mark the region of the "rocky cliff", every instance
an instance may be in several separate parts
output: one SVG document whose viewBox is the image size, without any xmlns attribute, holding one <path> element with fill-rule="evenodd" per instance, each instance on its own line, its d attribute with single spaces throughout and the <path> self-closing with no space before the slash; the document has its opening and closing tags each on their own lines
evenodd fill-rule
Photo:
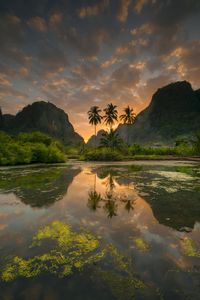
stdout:
<svg viewBox="0 0 200 300">
<path fill-rule="evenodd" d="M 23 108 L 23 110 L 17 113 L 16 116 L 8 115 L 1 115 L 0 130 L 3 130 L 11 134 L 17 134 L 21 132 L 27 132 L 40 131 L 45 133 L 57 139 L 62 140 L 66 144 L 79 144 L 84 142 L 83 138 L 77 133 L 75 131 L 72 125 L 69 121 L 68 116 L 63 110 L 57 107 L 53 104 L 49 102 L 39 101 L 41 102 L 36 102 Z"/>
<path fill-rule="evenodd" d="M 170 84 L 157 90 L 157 91 L 153 96 L 151 101 L 148 107 L 140 113 L 138 115 L 135 122 L 129 130 L 129 140 L 131 143 L 150 144 L 168 144 L 173 143 L 176 139 L 193 135 L 200 130 L 200 90 L 194 91 L 189 82 L 183 81 Z M 117 129 L 117 131 L 122 138 L 127 141 L 127 126 L 120 124 Z"/>
</svg>

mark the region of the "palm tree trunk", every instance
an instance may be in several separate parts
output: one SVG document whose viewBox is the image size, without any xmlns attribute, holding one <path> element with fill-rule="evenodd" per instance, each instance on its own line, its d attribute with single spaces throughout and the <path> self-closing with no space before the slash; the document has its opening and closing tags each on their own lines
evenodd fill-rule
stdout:
<svg viewBox="0 0 200 300">
<path fill-rule="evenodd" d="M 96 125 L 94 126 L 95 128 L 95 150 L 96 148 Z"/>
<path fill-rule="evenodd" d="M 127 141 L 128 147 L 129 145 L 129 139 L 130 131 L 130 127 L 131 126 L 127 125 L 128 126 L 128 130 Z"/>
</svg>

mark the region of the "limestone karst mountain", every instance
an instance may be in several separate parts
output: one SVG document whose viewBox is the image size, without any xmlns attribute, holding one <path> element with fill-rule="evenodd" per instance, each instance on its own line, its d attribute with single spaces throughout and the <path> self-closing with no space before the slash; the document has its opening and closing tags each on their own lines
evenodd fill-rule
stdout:
<svg viewBox="0 0 200 300">
<path fill-rule="evenodd" d="M 73 127 L 68 118 L 68 115 L 61 109 L 57 107 L 53 104 L 49 102 L 39 101 L 41 102 L 36 102 L 23 108 L 22 111 L 18 112 L 15 116 L 6 114 L 4 116 L 1 112 L 0 123 L 0 129 L 7 132 L 11 134 L 17 134 L 21 132 L 25 132 L 40 131 L 50 135 L 54 138 L 61 140 L 66 144 L 79 144 L 84 142 L 83 138 L 77 133 L 75 131 Z"/>
</svg>

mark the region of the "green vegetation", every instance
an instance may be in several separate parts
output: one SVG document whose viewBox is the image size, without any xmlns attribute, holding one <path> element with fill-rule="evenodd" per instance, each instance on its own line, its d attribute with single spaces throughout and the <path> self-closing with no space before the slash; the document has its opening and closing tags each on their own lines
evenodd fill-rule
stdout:
<svg viewBox="0 0 200 300">
<path fill-rule="evenodd" d="M 200 248 L 195 245 L 194 245 L 193 241 L 189 238 L 184 238 L 181 242 L 182 249 L 184 254 L 187 256 L 192 257 L 200 257 Z"/>
<path fill-rule="evenodd" d="M 149 250 L 149 246 L 145 241 L 143 238 L 139 237 L 135 238 L 133 240 L 136 248 L 141 251 L 147 251 Z"/>
<path fill-rule="evenodd" d="M 124 158 L 123 157 L 119 151 L 108 148 L 105 148 L 93 149 L 92 148 L 90 149 L 85 150 L 84 155 L 83 153 L 82 159 L 88 161 L 120 161 Z"/>
<path fill-rule="evenodd" d="M 103 110 L 105 114 L 104 116 L 100 116 L 101 110 L 98 106 L 92 106 L 88 112 L 89 118 L 89 123 L 95 126 L 95 149 L 91 147 L 86 147 L 82 153 L 82 160 L 101 161 L 135 160 L 148 159 L 167 159 L 180 157 L 189 157 L 196 156 L 200 155 L 200 133 L 196 133 L 196 138 L 193 140 L 181 139 L 176 142 L 174 146 L 156 146 L 152 147 L 148 146 L 142 146 L 138 144 L 129 144 L 130 126 L 132 124 L 135 122 L 136 116 L 132 108 L 128 106 L 124 109 L 123 114 L 119 116 L 119 118 L 127 128 L 127 143 L 123 141 L 115 130 L 113 130 L 113 126 L 118 119 L 118 116 L 117 106 L 111 103 Z M 103 134 L 99 145 L 97 150 L 96 147 L 96 125 L 101 123 L 102 118 L 105 124 L 109 126 L 109 130 Z"/>
<path fill-rule="evenodd" d="M 19 278 L 33 278 L 46 273 L 49 273 L 60 278 L 66 278 L 71 275 L 76 271 L 84 271 L 84 269 L 90 270 L 91 279 L 106 284 L 111 293 L 118 299 L 135 299 L 136 290 L 140 290 L 144 292 L 148 287 L 143 281 L 139 279 L 134 269 L 134 265 L 132 259 L 127 256 L 120 253 L 116 247 L 111 244 L 103 246 L 99 237 L 83 230 L 78 232 L 73 231 L 70 225 L 60 221 L 54 221 L 50 224 L 41 228 L 33 238 L 33 242 L 31 246 L 40 250 L 40 247 L 46 251 L 34 256 L 24 258 L 19 256 L 15 256 L 7 260 L 2 266 L 0 274 L 0 279 L 5 282 L 9 282 Z M 112 267 L 108 268 L 109 264 Z"/>
<path fill-rule="evenodd" d="M 106 133 L 102 139 L 101 144 L 97 149 L 90 147 L 86 147 L 82 152 L 82 160 L 99 161 L 109 161 L 132 160 L 151 160 L 174 159 L 178 158 L 198 156 L 199 152 L 197 151 L 196 144 L 190 143 L 184 143 L 169 147 L 170 146 L 151 147 L 145 146 L 141 146 L 137 144 L 128 145 L 123 142 L 112 129 L 110 133 Z"/>
<path fill-rule="evenodd" d="M 102 136 L 100 144 L 101 147 L 104 147 L 109 148 L 114 150 L 115 149 L 120 149 L 123 142 L 123 141 L 116 132 L 112 129 L 111 128 L 110 132 L 105 132 Z"/>
<path fill-rule="evenodd" d="M 0 132 L 0 165 L 16 165 L 20 164 L 41 163 L 53 163 L 64 162 L 66 159 L 64 152 L 64 148 L 60 142 L 53 139 L 47 135 L 40 132 L 25 133 L 21 133 L 15 137 L 11 137 L 3 132 Z"/>
</svg>

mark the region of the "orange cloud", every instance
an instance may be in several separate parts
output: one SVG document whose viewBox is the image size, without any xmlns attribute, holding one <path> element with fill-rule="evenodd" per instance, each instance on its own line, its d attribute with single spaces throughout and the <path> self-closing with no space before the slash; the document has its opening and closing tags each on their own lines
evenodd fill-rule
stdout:
<svg viewBox="0 0 200 300">
<path fill-rule="evenodd" d="M 139 14 L 142 10 L 144 6 L 150 3 L 154 3 L 157 1 L 155 0 L 136 0 L 134 6 L 134 11 Z"/>
<path fill-rule="evenodd" d="M 103 0 L 98 3 L 94 5 L 90 6 L 82 7 L 78 12 L 78 14 L 80 18 L 84 18 L 89 17 L 96 16 L 104 12 L 107 7 L 109 6 L 110 2 L 110 0 Z"/>
<path fill-rule="evenodd" d="M 132 1 L 133 0 L 121 0 L 121 3 L 119 12 L 117 18 L 121 23 L 122 21 L 122 23 L 126 21 L 128 16 L 129 11 L 129 7 Z"/>
<path fill-rule="evenodd" d="M 46 21 L 42 18 L 37 16 L 32 18 L 28 21 L 28 24 L 29 26 L 37 31 L 42 32 L 46 32 L 48 28 L 47 27 Z"/>
<path fill-rule="evenodd" d="M 54 13 L 50 16 L 49 21 L 49 25 L 54 28 L 55 28 L 61 23 L 62 19 L 63 16 L 61 12 L 57 12 L 55 13 Z"/>
</svg>

